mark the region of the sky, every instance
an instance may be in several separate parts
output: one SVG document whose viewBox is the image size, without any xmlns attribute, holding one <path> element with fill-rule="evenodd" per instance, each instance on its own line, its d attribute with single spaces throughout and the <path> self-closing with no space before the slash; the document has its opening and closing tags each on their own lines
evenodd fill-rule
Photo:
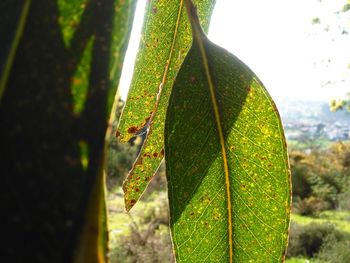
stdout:
<svg viewBox="0 0 350 263">
<path fill-rule="evenodd" d="M 263 0 L 217 0 L 212 17 L 208 35 L 210 40 L 226 49 L 238 57 L 255 72 L 275 100 L 291 99 L 308 100 L 323 100 L 328 101 L 332 98 L 342 98 L 346 92 L 350 92 L 350 24 L 350 10 L 346 13 L 338 12 L 345 5 L 347 0 Z M 132 75 L 133 67 L 141 32 L 142 22 L 146 0 L 140 0 L 137 8 L 129 46 L 127 52 L 119 88 L 122 98 L 126 98 Z M 319 17 L 319 23 L 313 25 L 312 20 Z M 349 34 L 341 34 L 345 27 Z"/>
</svg>

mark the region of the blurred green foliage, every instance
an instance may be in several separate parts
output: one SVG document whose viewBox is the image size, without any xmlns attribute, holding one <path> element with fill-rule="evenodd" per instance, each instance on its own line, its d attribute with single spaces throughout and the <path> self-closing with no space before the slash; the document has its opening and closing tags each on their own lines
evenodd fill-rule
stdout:
<svg viewBox="0 0 350 263">
<path fill-rule="evenodd" d="M 294 222 L 292 222 L 290 231 L 290 235 L 287 254 L 288 257 L 302 256 L 307 257 L 312 257 L 317 255 L 317 254 L 325 244 L 328 240 L 333 240 L 335 243 L 346 239 L 348 235 L 336 229 L 333 225 L 329 224 L 316 224 L 312 223 L 304 226 L 298 224 Z"/>
<path fill-rule="evenodd" d="M 328 148 L 315 148 L 302 151 L 291 148 L 289 155 L 292 174 L 293 186 L 293 211 L 287 257 L 293 259 L 285 262 L 310 262 L 327 263 L 334 262 L 345 263 L 349 262 L 350 222 L 349 210 L 350 206 L 350 141 L 333 143 Z"/>
</svg>

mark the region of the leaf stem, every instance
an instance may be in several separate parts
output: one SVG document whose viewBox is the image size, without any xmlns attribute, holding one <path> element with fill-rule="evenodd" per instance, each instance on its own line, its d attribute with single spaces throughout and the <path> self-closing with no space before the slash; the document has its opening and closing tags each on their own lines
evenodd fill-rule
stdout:
<svg viewBox="0 0 350 263">
<path fill-rule="evenodd" d="M 200 36 L 201 37 L 205 37 L 205 35 L 200 25 L 200 23 L 199 18 L 197 13 L 197 9 L 191 0 L 185 0 L 185 4 L 189 20 L 191 25 L 192 31 L 192 35 L 194 39 L 195 39 Z"/>
</svg>

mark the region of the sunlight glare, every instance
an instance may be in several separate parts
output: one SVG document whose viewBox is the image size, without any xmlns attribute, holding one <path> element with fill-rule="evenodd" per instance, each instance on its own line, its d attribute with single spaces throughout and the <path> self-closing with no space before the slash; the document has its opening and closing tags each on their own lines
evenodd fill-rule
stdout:
<svg viewBox="0 0 350 263">
<path fill-rule="evenodd" d="M 282 0 L 244 0 L 239 1 L 223 0 L 217 0 L 212 17 L 209 33 L 209 38 L 215 43 L 221 46 L 238 57 L 256 73 L 262 81 L 275 100 L 285 99 L 314 100 L 328 100 L 333 97 L 343 97 L 345 93 L 350 91 L 350 52 L 346 52 L 350 46 L 350 35 L 339 32 L 343 24 L 349 29 L 350 19 L 348 13 L 339 12 L 347 0 L 296 0 L 292 1 Z M 127 52 L 119 88 L 122 99 L 126 99 L 128 89 L 131 81 L 134 63 L 139 42 L 146 0 L 140 0 L 137 7 L 130 43 Z M 320 24 L 312 25 L 312 18 L 320 17 Z"/>
</svg>

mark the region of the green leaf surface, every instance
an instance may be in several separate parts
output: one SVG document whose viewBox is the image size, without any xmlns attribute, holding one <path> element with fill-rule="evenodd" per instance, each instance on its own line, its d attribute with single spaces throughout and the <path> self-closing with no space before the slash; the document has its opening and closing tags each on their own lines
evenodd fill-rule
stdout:
<svg viewBox="0 0 350 263">
<path fill-rule="evenodd" d="M 193 31 L 193 44 L 177 76 L 170 99 L 165 130 L 165 155 L 170 207 L 171 230 L 177 262 L 282 262 L 284 258 L 288 234 L 290 210 L 290 176 L 285 139 L 279 115 L 274 103 L 263 85 L 252 71 L 236 57 L 209 41 L 201 30 L 192 5 L 189 10 Z"/>
<path fill-rule="evenodd" d="M 189 49 L 191 41 L 191 35 L 190 26 L 187 18 L 183 0 L 177 1 L 157 0 L 147 2 L 145 20 L 139 50 L 136 62 L 134 74 L 125 108 L 124 108 L 118 128 L 117 134 L 122 142 L 128 141 L 132 136 L 139 132 L 149 124 L 145 142 L 139 155 L 124 185 L 125 201 L 126 210 L 130 210 L 139 198 L 158 168 L 164 156 L 164 127 L 166 111 L 171 90 L 177 73 Z M 209 19 L 214 5 L 215 0 L 196 1 L 200 19 L 204 28 L 208 28 Z"/>
</svg>

